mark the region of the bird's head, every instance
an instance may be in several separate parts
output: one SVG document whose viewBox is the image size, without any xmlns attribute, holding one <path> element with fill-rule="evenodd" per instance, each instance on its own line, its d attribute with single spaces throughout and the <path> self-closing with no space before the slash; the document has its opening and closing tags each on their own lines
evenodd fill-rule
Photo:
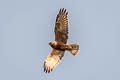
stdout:
<svg viewBox="0 0 120 80">
<path fill-rule="evenodd" d="M 57 42 L 55 41 L 51 42 L 49 42 L 49 44 L 50 46 L 55 47 L 57 44 Z"/>
</svg>

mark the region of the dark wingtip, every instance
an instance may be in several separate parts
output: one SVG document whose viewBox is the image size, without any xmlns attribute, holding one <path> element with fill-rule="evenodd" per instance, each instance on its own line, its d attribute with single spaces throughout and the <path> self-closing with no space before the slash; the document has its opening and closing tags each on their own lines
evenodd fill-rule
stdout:
<svg viewBox="0 0 120 80">
<path fill-rule="evenodd" d="M 68 12 L 66 12 L 66 15 L 68 15 Z"/>
<path fill-rule="evenodd" d="M 50 73 L 51 71 L 51 69 L 50 68 L 45 66 L 45 62 L 44 65 L 44 72 L 46 73 Z"/>
<path fill-rule="evenodd" d="M 64 8 L 62 8 L 62 12 L 64 12 Z"/>
<path fill-rule="evenodd" d="M 44 72 L 47 73 L 49 73 L 53 70 L 49 68 L 48 68 L 44 68 Z"/>
<path fill-rule="evenodd" d="M 59 14 L 60 13 L 65 13 L 63 14 L 68 15 L 68 13 L 66 9 L 64 8 L 60 8 Z"/>
<path fill-rule="evenodd" d="M 66 9 L 64 9 L 64 13 L 66 13 Z"/>
<path fill-rule="evenodd" d="M 59 13 L 61 13 L 61 10 L 63 9 L 60 9 Z"/>
</svg>

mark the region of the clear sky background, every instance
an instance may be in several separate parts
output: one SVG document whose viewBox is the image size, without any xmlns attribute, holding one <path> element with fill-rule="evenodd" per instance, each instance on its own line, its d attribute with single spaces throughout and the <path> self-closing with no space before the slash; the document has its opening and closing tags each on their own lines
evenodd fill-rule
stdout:
<svg viewBox="0 0 120 80">
<path fill-rule="evenodd" d="M 120 0 L 0 0 L 0 80 L 120 80 Z M 54 40 L 54 28 L 56 16 L 60 8 L 66 8 L 68 12 L 69 24 L 69 39 L 68 43 L 80 43 L 81 51 L 76 56 L 72 56 L 69 52 L 66 52 L 65 56 L 57 67 L 49 74 L 43 73 L 43 64 L 46 57 L 51 51 L 51 47 L 47 43 Z"/>
</svg>

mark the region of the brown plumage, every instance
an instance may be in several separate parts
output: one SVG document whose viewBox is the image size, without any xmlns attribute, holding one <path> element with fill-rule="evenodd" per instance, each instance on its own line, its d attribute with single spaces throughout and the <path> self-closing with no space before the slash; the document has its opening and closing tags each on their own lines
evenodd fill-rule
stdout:
<svg viewBox="0 0 120 80">
<path fill-rule="evenodd" d="M 64 9 L 60 9 L 59 14 L 57 15 L 55 27 L 54 31 L 55 33 L 55 41 L 62 42 L 66 44 L 67 43 L 68 35 L 68 17 L 67 19 L 68 12 L 66 12 L 66 9 L 62 8 Z"/>
<path fill-rule="evenodd" d="M 68 16 L 67 18 L 68 12 L 65 11 L 67 10 L 63 8 L 62 10 L 61 8 L 57 16 L 56 21 L 54 32 L 55 32 L 55 41 L 49 43 L 49 45 L 53 48 L 52 52 L 48 55 L 44 63 L 44 70 L 47 74 L 48 73 L 52 71 L 55 66 L 56 68 L 57 63 L 58 65 L 60 61 L 64 55 L 64 53 L 66 50 L 70 52 L 72 55 L 76 55 L 79 49 L 79 45 L 77 44 L 66 44 L 68 39 Z"/>
</svg>

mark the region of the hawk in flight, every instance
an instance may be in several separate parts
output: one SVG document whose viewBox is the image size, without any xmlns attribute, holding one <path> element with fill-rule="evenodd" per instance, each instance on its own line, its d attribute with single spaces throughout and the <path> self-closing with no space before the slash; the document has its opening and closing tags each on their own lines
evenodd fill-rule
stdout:
<svg viewBox="0 0 120 80">
<path fill-rule="evenodd" d="M 55 36 L 55 40 L 53 42 L 49 42 L 49 44 L 52 48 L 52 52 L 48 55 L 44 63 L 44 72 L 48 73 L 52 71 L 53 69 L 54 68 L 55 68 L 58 63 L 59 65 L 59 63 L 64 55 L 65 51 L 69 51 L 72 55 L 76 55 L 80 49 L 80 48 L 79 44 L 67 44 L 68 36 L 68 16 L 67 18 L 68 12 L 66 11 L 67 10 L 63 8 L 62 10 L 61 8 L 56 18 L 55 29 L 54 28 Z"/>
</svg>

